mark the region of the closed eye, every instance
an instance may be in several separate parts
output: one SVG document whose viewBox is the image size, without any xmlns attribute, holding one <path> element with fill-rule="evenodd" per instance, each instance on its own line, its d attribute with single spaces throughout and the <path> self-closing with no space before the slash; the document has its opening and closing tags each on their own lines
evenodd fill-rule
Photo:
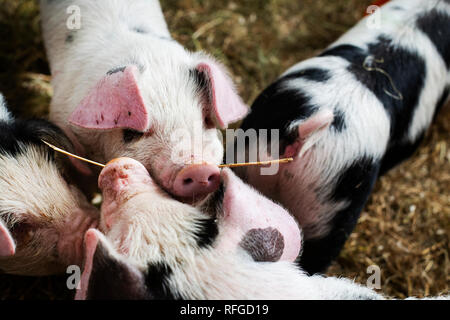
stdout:
<svg viewBox="0 0 450 320">
<path fill-rule="evenodd" d="M 135 131 L 137 130 L 128 129 L 124 129 L 123 132 L 123 140 L 125 143 L 129 143 L 142 137 L 144 134 L 143 132 Z"/>
</svg>

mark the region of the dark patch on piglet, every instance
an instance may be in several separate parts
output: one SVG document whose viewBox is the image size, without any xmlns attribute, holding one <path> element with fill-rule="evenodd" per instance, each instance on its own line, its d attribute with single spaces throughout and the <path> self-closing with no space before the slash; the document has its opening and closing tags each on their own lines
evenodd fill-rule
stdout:
<svg viewBox="0 0 450 320">
<path fill-rule="evenodd" d="M 445 62 L 448 69 L 450 69 L 450 41 L 447 40 L 450 38 L 450 15 L 447 14 L 436 9 L 431 10 L 431 11 L 424 14 L 417 20 L 417 24 L 418 28 L 424 32 L 429 38 L 433 43 Z"/>
<path fill-rule="evenodd" d="M 126 66 L 121 66 L 123 67 L 117 67 L 110 70 L 105 74 L 110 75 L 120 72 L 124 72 L 124 71 L 126 68 Z"/>
<path fill-rule="evenodd" d="M 284 247 L 284 238 L 282 234 L 276 229 L 269 227 L 264 229 L 257 228 L 249 230 L 241 241 L 240 246 L 248 252 L 256 262 L 274 262 L 278 261 L 281 257 L 283 253 Z"/>
<path fill-rule="evenodd" d="M 197 228 L 195 234 L 194 234 L 196 238 L 198 246 L 201 248 L 207 247 L 211 245 L 212 245 L 218 234 L 218 229 L 215 217 L 208 219 L 197 220 Z"/>
<path fill-rule="evenodd" d="M 173 272 L 170 266 L 165 263 L 161 262 L 156 262 L 148 265 L 147 272 L 145 279 L 145 283 L 150 293 L 152 298 L 158 300 L 171 300 L 175 299 L 175 297 L 170 290 L 167 282 Z"/>
<path fill-rule="evenodd" d="M 99 300 L 140 300 L 152 298 L 143 283 L 143 277 L 130 268 L 127 264 L 114 258 L 104 246 L 99 242 L 94 255 L 91 276 L 90 275 L 87 297 L 88 299 Z"/>
</svg>

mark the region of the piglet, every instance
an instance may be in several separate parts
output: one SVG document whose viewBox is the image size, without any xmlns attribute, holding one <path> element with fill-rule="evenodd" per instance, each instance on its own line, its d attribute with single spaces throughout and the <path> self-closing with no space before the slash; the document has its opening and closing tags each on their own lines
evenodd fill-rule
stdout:
<svg viewBox="0 0 450 320">
<path fill-rule="evenodd" d="M 121 156 L 127 156 L 139 160 L 150 172 L 159 185 L 182 201 L 195 202 L 217 189 L 220 183 L 219 165 L 223 157 L 223 145 L 216 128 L 224 128 L 230 123 L 241 119 L 247 112 L 247 108 L 237 94 L 225 68 L 211 57 L 202 52 L 190 53 L 170 37 L 158 0 L 135 0 L 131 1 L 115 0 L 67 0 L 53 1 L 41 0 L 42 23 L 45 43 L 51 68 L 54 93 L 50 109 L 50 119 L 62 128 L 75 145 L 77 153 L 103 163 Z M 92 170 L 74 159 L 74 164 L 87 175 Z"/>
<path fill-rule="evenodd" d="M 68 265 L 78 265 L 82 263 L 83 254 L 82 247 L 84 234 L 88 229 L 97 226 L 98 210 L 88 203 L 80 191 L 65 181 L 62 170 L 62 164 L 40 140 L 42 139 L 71 151 L 71 144 L 60 129 L 44 120 L 24 120 L 14 119 L 8 111 L 0 94 L 0 262 L 0 271 L 11 274 L 36 276 L 63 273 Z"/>
<path fill-rule="evenodd" d="M 222 186 L 200 209 L 174 200 L 156 185 L 143 165 L 131 159 L 121 158 L 108 164 L 103 170 L 99 178 L 99 185 L 103 192 L 104 200 L 101 210 L 100 228 L 87 231 L 85 237 L 85 265 L 76 299 L 381 299 L 380 295 L 349 280 L 317 276 L 309 277 L 299 269 L 293 262 L 299 253 L 301 244 L 301 233 L 296 223 L 286 210 L 264 197 L 238 179 L 229 169 L 223 170 L 221 175 L 223 182 Z"/>
<path fill-rule="evenodd" d="M 269 140 L 267 144 L 248 143 L 233 155 L 234 148 L 244 144 L 238 137 L 227 152 L 228 161 L 243 161 L 247 155 L 257 154 L 258 160 L 268 160 L 280 157 L 294 157 L 294 161 L 280 166 L 274 173 L 266 174 L 258 167 L 247 167 L 236 170 L 239 176 L 268 197 L 282 204 L 295 216 L 304 233 L 304 249 L 299 264 L 309 273 L 323 272 L 340 251 L 354 227 L 378 176 L 413 154 L 438 111 L 448 99 L 450 87 L 450 1 L 391 0 L 377 12 L 381 20 L 378 27 L 374 27 L 368 16 L 318 56 L 294 65 L 257 97 L 248 116 L 244 120 L 241 127 L 245 133 L 253 128 L 260 139 L 267 131 Z M 272 130 L 279 134 L 279 140 L 271 141 Z"/>
</svg>

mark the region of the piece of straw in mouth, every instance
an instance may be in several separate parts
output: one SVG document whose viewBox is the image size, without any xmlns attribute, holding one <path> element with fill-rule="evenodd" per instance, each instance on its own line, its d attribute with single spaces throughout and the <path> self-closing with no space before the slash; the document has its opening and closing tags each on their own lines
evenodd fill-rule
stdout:
<svg viewBox="0 0 450 320">
<path fill-rule="evenodd" d="M 285 158 L 283 159 L 274 160 L 266 161 L 254 162 L 242 163 L 226 164 L 222 164 L 218 166 L 219 168 L 230 167 L 252 166 L 261 165 L 268 165 L 276 163 L 287 163 L 293 161 L 293 158 Z M 102 167 L 105 167 L 105 165 L 85 158 L 76 155 L 55 146 L 46 141 L 41 139 L 42 142 L 54 150 L 70 157 L 72 157 L 88 163 Z"/>
<path fill-rule="evenodd" d="M 88 159 L 81 157 L 64 150 L 53 145 L 44 140 L 41 139 L 42 142 L 54 150 L 63 154 L 67 155 L 67 156 L 75 158 L 101 167 L 105 167 L 105 165 Z"/>
<path fill-rule="evenodd" d="M 249 166 L 268 165 L 276 163 L 286 163 L 290 162 L 294 160 L 293 158 L 285 158 L 276 160 L 262 161 L 254 162 L 242 163 L 226 164 L 222 164 L 218 166 L 219 168 L 230 167 L 236 167 Z"/>
</svg>

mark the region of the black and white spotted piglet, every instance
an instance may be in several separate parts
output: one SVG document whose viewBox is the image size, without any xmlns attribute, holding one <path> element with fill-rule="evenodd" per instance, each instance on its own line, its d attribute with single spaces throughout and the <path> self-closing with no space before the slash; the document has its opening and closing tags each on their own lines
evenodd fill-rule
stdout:
<svg viewBox="0 0 450 320">
<path fill-rule="evenodd" d="M 276 175 L 262 175 L 260 168 L 250 167 L 237 171 L 243 179 L 267 196 L 282 204 L 296 217 L 304 232 L 304 249 L 300 262 L 306 271 L 313 273 L 323 271 L 338 254 L 355 225 L 377 177 L 411 155 L 418 146 L 437 112 L 448 100 L 450 84 L 450 2 L 435 0 L 394 0 L 380 8 L 379 12 L 381 19 L 378 30 L 365 18 L 358 24 L 318 56 L 294 65 L 256 99 L 249 114 L 242 124 L 242 129 L 280 129 L 280 157 L 295 157 L 294 163 L 282 164 Z M 259 150 L 261 161 L 277 157 L 263 150 Z M 252 145 L 241 152 L 240 156 L 253 152 L 256 146 Z"/>
<path fill-rule="evenodd" d="M 382 299 L 381 295 L 349 280 L 305 275 L 293 262 L 299 252 L 301 240 L 299 228 L 289 213 L 245 184 L 228 169 L 221 171 L 223 187 L 208 199 L 208 204 L 201 210 L 173 199 L 158 186 L 141 163 L 129 158 L 121 158 L 109 162 L 100 174 L 99 183 L 104 199 L 101 210 L 99 229 L 90 229 L 85 235 L 85 264 L 77 299 Z"/>
<path fill-rule="evenodd" d="M 40 139 L 70 150 L 72 145 L 62 132 L 55 126 L 43 120 L 15 120 L 8 111 L 0 94 L 0 272 L 23 275 L 46 275 L 64 272 L 68 265 L 82 263 L 82 242 L 85 231 L 97 224 L 98 211 L 90 205 L 79 191 L 66 183 L 61 173 L 61 168 L 50 149 L 42 143 Z"/>
<path fill-rule="evenodd" d="M 221 171 L 221 187 L 200 209 L 175 200 L 158 186 L 141 163 L 129 158 L 119 158 L 108 163 L 99 176 L 99 186 L 102 190 L 104 200 L 102 204 L 99 228 L 87 230 L 85 237 L 85 262 L 79 290 L 76 295 L 77 299 L 306 299 L 383 299 L 384 297 L 372 290 L 347 279 L 316 275 L 310 276 L 300 270 L 293 261 L 298 256 L 301 240 L 300 231 L 294 220 L 286 210 L 264 197 L 242 181 L 227 168 Z"/>
</svg>

